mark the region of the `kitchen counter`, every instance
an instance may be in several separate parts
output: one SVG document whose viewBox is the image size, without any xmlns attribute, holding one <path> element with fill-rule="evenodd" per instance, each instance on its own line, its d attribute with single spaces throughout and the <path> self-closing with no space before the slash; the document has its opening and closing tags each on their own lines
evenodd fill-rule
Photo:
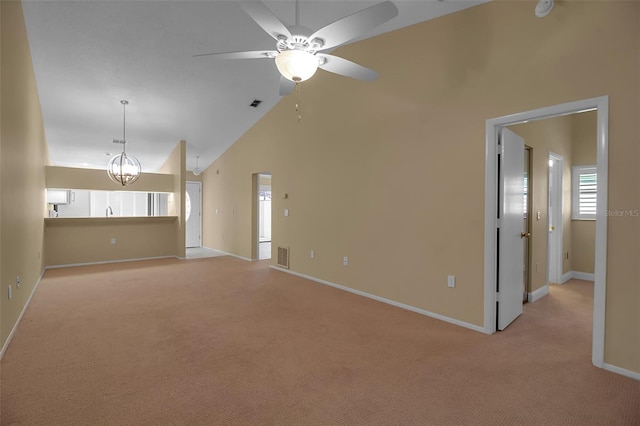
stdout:
<svg viewBox="0 0 640 426">
<path fill-rule="evenodd" d="M 67 226 L 75 224 L 80 225 L 116 225 L 154 223 L 176 222 L 179 218 L 176 216 L 149 216 L 121 217 L 112 216 L 108 217 L 68 217 L 44 218 L 45 224 L 47 226 L 63 225 Z"/>
</svg>

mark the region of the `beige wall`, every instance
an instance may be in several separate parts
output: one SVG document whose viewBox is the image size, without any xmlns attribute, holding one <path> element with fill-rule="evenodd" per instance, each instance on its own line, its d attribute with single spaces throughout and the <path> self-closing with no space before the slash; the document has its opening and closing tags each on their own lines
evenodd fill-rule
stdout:
<svg viewBox="0 0 640 426">
<path fill-rule="evenodd" d="M 571 244 L 572 250 L 572 268 L 574 271 L 592 274 L 595 272 L 595 228 L 596 222 L 592 220 L 572 220 L 572 227 L 573 231 Z M 596 134 L 597 130 L 596 120 L 597 116 L 596 112 L 587 112 L 573 116 L 573 136 L 574 142 L 572 154 L 573 160 L 573 165 L 596 165 Z"/>
<path fill-rule="evenodd" d="M 157 257 L 176 256 L 176 237 L 177 217 L 137 217 L 133 218 L 63 218 L 45 219 L 45 242 L 46 266 L 53 266 Z M 110 243 L 115 238 L 115 244 Z"/>
<path fill-rule="evenodd" d="M 286 97 L 204 172 L 204 245 L 247 257 L 251 256 L 251 174 L 267 170 L 273 174 L 273 244 L 291 247 L 290 269 L 480 326 L 483 322 L 484 194 L 485 120 L 541 107 L 604 95 L 610 95 L 609 208 L 637 209 L 640 203 L 638 160 L 640 2 L 557 2 L 552 14 L 541 20 L 533 15 L 535 2 L 491 2 L 458 13 L 343 47 L 334 53 L 379 70 L 381 79 L 369 84 L 319 71 L 302 89 L 303 122 L 297 123 L 294 95 Z M 640 221 L 635 217 L 608 219 L 607 300 L 605 362 L 640 373 L 639 266 Z M 457 275 L 457 287 L 447 288 L 447 274 Z M 342 256 L 350 256 L 350 266 L 342 267 Z M 284 208 L 290 209 L 290 217 L 281 215 Z M 315 249 L 316 259 L 309 258 L 310 250 Z"/>
<path fill-rule="evenodd" d="M 115 183 L 109 179 L 106 170 L 47 166 L 46 169 L 46 188 L 77 189 L 127 191 L 164 192 L 172 192 L 174 189 L 174 177 L 169 174 L 147 173 L 142 173 L 139 179 L 132 185 L 124 186 Z"/>
<path fill-rule="evenodd" d="M 39 101 L 23 17 L 21 3 L 17 1 L 1 1 L 0 5 L 1 51 L 1 86 L 0 103 L 1 107 L 0 132 L 0 278 L 0 344 L 4 345 L 39 277 L 43 268 L 43 219 L 45 215 L 45 178 L 44 167 L 48 160 L 48 156 Z M 13 298 L 8 300 L 6 288 L 12 284 Z M 21 288 L 16 287 L 16 275 L 21 277 Z"/>
<path fill-rule="evenodd" d="M 192 173 L 194 172 L 188 171 L 186 173 L 186 181 L 197 181 L 202 182 L 202 174 L 198 175 L 197 176 Z"/>
<path fill-rule="evenodd" d="M 159 170 L 163 174 L 168 174 L 173 176 L 173 187 L 168 201 L 168 211 L 169 215 L 177 217 L 175 232 L 176 236 L 175 243 L 175 255 L 182 258 L 186 257 L 185 238 L 185 212 L 186 172 L 186 141 L 180 141 Z"/>
</svg>

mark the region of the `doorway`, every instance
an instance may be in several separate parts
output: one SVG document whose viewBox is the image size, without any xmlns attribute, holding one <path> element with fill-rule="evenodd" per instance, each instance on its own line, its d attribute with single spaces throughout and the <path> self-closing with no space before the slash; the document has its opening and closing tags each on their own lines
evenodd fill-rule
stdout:
<svg viewBox="0 0 640 426">
<path fill-rule="evenodd" d="M 271 259 L 272 209 L 272 189 L 271 185 L 272 177 L 269 172 L 255 174 L 253 177 L 254 185 L 254 206 L 253 210 L 255 239 L 253 259 L 262 260 Z"/>
<path fill-rule="evenodd" d="M 484 331 L 489 334 L 494 333 L 497 329 L 498 302 L 502 301 L 501 295 L 496 292 L 496 286 L 503 264 L 498 264 L 498 236 L 501 229 L 501 220 L 499 215 L 502 200 L 498 191 L 501 171 L 499 154 L 501 150 L 499 136 L 505 126 L 592 110 L 597 111 L 596 162 L 598 176 L 596 218 L 594 291 L 593 316 L 592 361 L 595 366 L 604 368 L 604 350 L 606 275 L 606 239 L 607 233 L 606 224 L 608 166 L 607 162 L 608 142 L 608 97 L 604 96 L 585 100 L 557 105 L 491 119 L 486 121 L 485 160 L 485 249 Z M 509 286 L 509 282 L 500 282 L 501 286 Z M 522 283 L 518 283 L 518 291 Z"/>
<path fill-rule="evenodd" d="M 187 248 L 201 247 L 202 243 L 201 234 L 202 223 L 201 223 L 202 183 L 198 181 L 186 181 L 185 208 L 185 221 L 186 227 L 185 244 Z"/>
</svg>

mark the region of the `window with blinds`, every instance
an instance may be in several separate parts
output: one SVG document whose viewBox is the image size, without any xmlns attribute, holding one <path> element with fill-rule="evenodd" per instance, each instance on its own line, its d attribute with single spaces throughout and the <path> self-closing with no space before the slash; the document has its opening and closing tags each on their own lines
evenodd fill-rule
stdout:
<svg viewBox="0 0 640 426">
<path fill-rule="evenodd" d="M 597 171 L 596 166 L 572 166 L 572 219 L 579 220 L 595 220 L 596 216 L 597 196 Z"/>
</svg>

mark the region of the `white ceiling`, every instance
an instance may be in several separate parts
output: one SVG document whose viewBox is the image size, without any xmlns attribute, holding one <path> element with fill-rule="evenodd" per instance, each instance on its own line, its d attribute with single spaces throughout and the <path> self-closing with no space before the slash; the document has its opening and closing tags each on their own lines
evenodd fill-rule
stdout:
<svg viewBox="0 0 640 426">
<path fill-rule="evenodd" d="M 113 144 L 111 140 L 123 138 L 121 99 L 127 99 L 127 151 L 139 159 L 145 172 L 156 172 L 181 139 L 187 140 L 187 169 L 195 168 L 195 156 L 199 156 L 199 166 L 203 169 L 216 159 L 279 101 L 279 75 L 273 61 L 268 59 L 224 61 L 209 58 L 192 58 L 193 54 L 242 50 L 274 49 L 276 43 L 233 1 L 94 1 L 41 1 L 23 0 L 23 7 L 51 160 L 54 165 L 105 169 L 110 155 L 119 152 L 122 146 Z M 368 37 L 471 7 L 485 1 L 421 1 L 395 0 L 400 15 L 364 37 Z M 301 0 L 300 5 L 300 24 L 314 30 L 380 1 Z M 295 21 L 295 1 L 264 1 L 287 26 Z M 255 98 L 264 101 L 257 109 L 249 106 Z"/>
</svg>

